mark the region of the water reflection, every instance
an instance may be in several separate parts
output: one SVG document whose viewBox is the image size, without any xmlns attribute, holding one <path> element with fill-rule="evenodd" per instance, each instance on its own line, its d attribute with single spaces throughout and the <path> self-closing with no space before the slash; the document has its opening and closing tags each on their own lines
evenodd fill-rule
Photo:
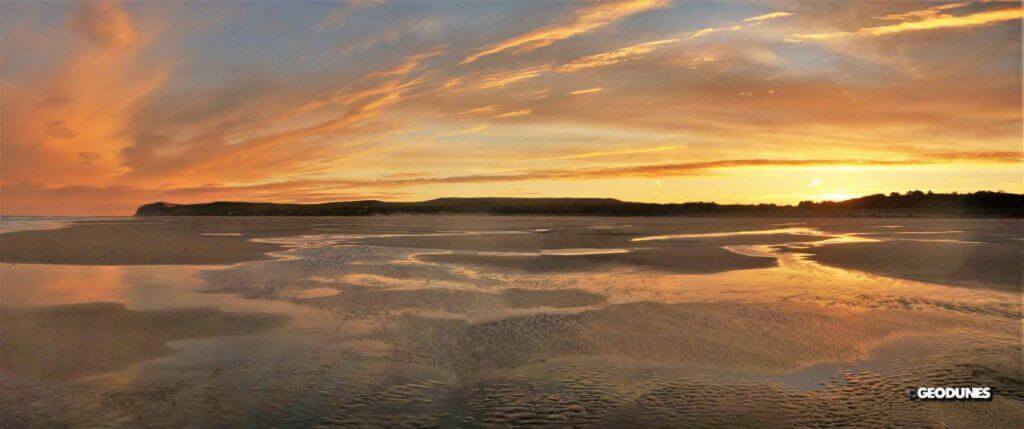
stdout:
<svg viewBox="0 0 1024 429">
<path fill-rule="evenodd" d="M 32 264 L 0 264 L 0 276 L 3 280 L 3 286 L 0 290 L 0 300 L 4 306 L 38 306 L 103 302 L 122 303 L 130 310 L 157 310 L 190 307 L 208 307 L 227 312 L 266 312 L 281 313 L 296 317 L 296 326 L 314 325 L 317 318 L 315 310 L 285 302 L 252 300 L 243 299 L 231 294 L 206 293 L 201 291 L 202 282 L 197 275 L 200 271 L 211 269 L 205 266 L 91 266 Z"/>
</svg>

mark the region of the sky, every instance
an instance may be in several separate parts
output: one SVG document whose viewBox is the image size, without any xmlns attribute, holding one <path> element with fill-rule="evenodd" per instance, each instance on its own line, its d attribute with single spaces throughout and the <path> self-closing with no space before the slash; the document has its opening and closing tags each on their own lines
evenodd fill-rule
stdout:
<svg viewBox="0 0 1024 429">
<path fill-rule="evenodd" d="M 0 215 L 130 215 L 138 205 L 153 202 L 263 201 L 308 203 L 368 199 L 412 201 L 443 197 L 605 197 L 650 202 L 791 203 L 911 190 L 1024 192 L 1022 92 L 1022 6 L 1021 2 L 807 1 L 496 1 L 364 2 L 0 2 Z"/>
</svg>

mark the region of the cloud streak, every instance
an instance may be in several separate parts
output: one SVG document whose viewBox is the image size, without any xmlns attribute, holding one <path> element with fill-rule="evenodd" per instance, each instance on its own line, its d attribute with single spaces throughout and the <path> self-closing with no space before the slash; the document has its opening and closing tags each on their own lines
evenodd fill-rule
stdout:
<svg viewBox="0 0 1024 429">
<path fill-rule="evenodd" d="M 684 146 L 661 146 L 656 147 L 611 151 L 601 151 L 581 153 L 557 157 L 551 158 L 550 159 L 568 160 L 579 159 L 601 158 L 606 157 L 613 157 L 627 155 L 632 155 L 653 153 L 676 150 L 684 148 Z"/>
<path fill-rule="evenodd" d="M 643 55 L 653 51 L 662 45 L 676 42 L 680 39 L 666 39 L 657 41 L 643 43 L 617 49 L 613 51 L 596 54 L 580 58 L 567 64 L 560 66 L 557 70 L 560 72 L 574 72 L 587 69 L 612 65 L 641 58 Z"/>
<path fill-rule="evenodd" d="M 547 180 L 584 180 L 626 178 L 672 177 L 706 175 L 716 170 L 744 168 L 799 167 L 894 167 L 931 165 L 963 161 L 997 163 L 1018 163 L 1023 159 L 1020 152 L 948 152 L 929 157 L 898 159 L 864 159 L 858 158 L 840 159 L 740 159 L 677 163 L 639 165 L 605 168 L 583 169 L 547 169 L 495 174 L 480 174 L 453 176 L 388 179 L 373 181 L 356 181 L 342 182 L 350 186 L 378 186 L 385 187 L 436 184 L 449 184 Z"/>
<path fill-rule="evenodd" d="M 700 38 L 708 36 L 712 34 L 724 32 L 738 31 L 744 27 L 741 25 L 730 25 L 728 26 L 707 28 L 695 31 L 688 34 L 685 38 L 685 40 L 691 40 Z"/>
<path fill-rule="evenodd" d="M 478 78 L 477 83 L 474 87 L 477 89 L 483 89 L 502 88 L 509 85 L 537 77 L 551 70 L 551 65 L 540 65 L 518 70 L 500 72 Z"/>
<path fill-rule="evenodd" d="M 598 93 L 603 91 L 603 87 L 595 87 L 593 88 L 586 89 L 580 90 L 578 90 L 570 92 L 570 95 L 582 95 L 593 94 Z"/>
<path fill-rule="evenodd" d="M 793 13 L 785 12 L 773 12 L 745 19 L 742 21 L 749 23 L 758 23 L 770 20 L 778 19 L 793 16 Z"/>
<path fill-rule="evenodd" d="M 1009 21 L 1020 21 L 1024 16 L 1024 8 L 1019 7 L 990 10 L 959 16 L 942 13 L 943 10 L 964 7 L 968 3 L 954 3 L 900 14 L 888 15 L 881 17 L 887 20 L 901 20 L 905 22 L 881 26 L 863 28 L 852 32 L 840 32 L 797 34 L 792 35 L 788 40 L 793 41 L 806 41 L 825 40 L 851 36 L 865 36 L 869 37 L 886 36 L 900 33 L 933 30 L 975 27 Z"/>
<path fill-rule="evenodd" d="M 714 34 L 718 33 L 739 31 L 747 27 L 757 25 L 767 21 L 793 16 L 793 13 L 785 12 L 773 12 L 744 19 L 738 23 L 734 22 L 730 24 L 715 27 L 711 27 L 702 29 L 688 33 L 683 39 L 690 40 L 702 38 Z"/>
<path fill-rule="evenodd" d="M 460 64 L 466 64 L 474 62 L 481 58 L 509 50 L 514 50 L 518 52 L 527 52 L 550 45 L 555 42 L 566 39 L 601 28 L 621 19 L 643 12 L 662 7 L 668 3 L 664 0 L 627 0 L 615 2 L 601 3 L 578 11 L 571 22 L 539 29 L 505 40 L 466 57 Z"/>
<path fill-rule="evenodd" d="M 495 118 L 512 118 L 526 116 L 530 115 L 533 111 L 530 109 L 520 109 L 522 110 L 517 110 L 504 113 L 493 116 Z"/>
</svg>

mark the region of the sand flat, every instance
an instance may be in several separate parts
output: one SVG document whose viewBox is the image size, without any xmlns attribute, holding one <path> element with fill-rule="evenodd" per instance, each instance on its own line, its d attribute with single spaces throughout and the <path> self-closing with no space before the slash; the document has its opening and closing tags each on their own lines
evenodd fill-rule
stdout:
<svg viewBox="0 0 1024 429">
<path fill-rule="evenodd" d="M 84 222 L 57 229 L 13 232 L 0 235 L 0 262 L 17 263 L 79 264 L 83 265 L 224 264 L 267 258 L 266 253 L 279 250 L 279 246 L 251 242 L 240 236 L 226 235 L 210 235 L 189 227 L 185 223 L 123 220 L 114 222 Z"/>
<path fill-rule="evenodd" d="M 1005 241 L 999 242 L 925 241 L 918 240 L 910 241 L 899 239 L 876 243 L 853 243 L 821 246 L 805 249 L 814 261 L 833 266 L 870 272 L 885 275 L 944 284 L 951 284 L 969 287 L 984 287 L 1011 292 L 1021 292 L 1024 275 L 1024 264 L 1021 259 L 1024 254 L 1024 242 Z"/>
<path fill-rule="evenodd" d="M 0 307 L 0 341 L 3 345 L 0 355 L 0 371 L 19 376 L 44 379 L 67 379 L 119 369 L 133 363 L 174 353 L 165 343 L 181 339 L 259 333 L 282 325 L 288 318 L 280 316 L 263 314 L 235 314 L 200 308 L 186 308 L 170 310 L 128 311 L 122 303 L 91 303 L 35 307 Z"/>
</svg>

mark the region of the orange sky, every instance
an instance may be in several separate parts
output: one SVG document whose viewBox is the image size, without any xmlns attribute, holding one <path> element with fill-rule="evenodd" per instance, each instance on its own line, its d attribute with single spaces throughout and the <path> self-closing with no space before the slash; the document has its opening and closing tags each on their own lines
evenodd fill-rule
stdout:
<svg viewBox="0 0 1024 429">
<path fill-rule="evenodd" d="M 418 200 L 446 196 L 574 196 L 662 202 L 694 201 L 789 203 L 915 189 L 943 192 L 987 189 L 1024 192 L 1022 161 L 1021 2 L 974 2 L 675 2 L 664 0 L 631 0 L 614 2 L 240 2 L 211 4 L 158 2 L 0 2 L 0 212 L 4 214 L 128 215 L 140 204 L 159 200 L 182 203 L 224 200 L 315 202 L 359 199 Z"/>
</svg>

